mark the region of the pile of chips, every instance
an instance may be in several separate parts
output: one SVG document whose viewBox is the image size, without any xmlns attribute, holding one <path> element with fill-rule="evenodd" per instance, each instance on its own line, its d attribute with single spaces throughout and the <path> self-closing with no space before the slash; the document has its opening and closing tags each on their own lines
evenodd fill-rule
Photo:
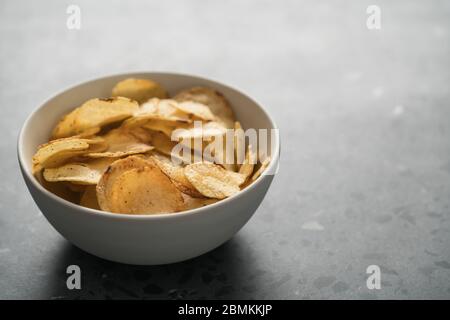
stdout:
<svg viewBox="0 0 450 320">
<path fill-rule="evenodd" d="M 241 124 L 236 121 L 231 107 L 222 94 L 210 88 L 196 87 L 184 90 L 169 98 L 166 90 L 157 82 L 147 79 L 126 79 L 116 84 L 112 90 L 112 97 L 106 99 L 98 98 L 87 101 L 62 118 L 53 131 L 49 142 L 39 146 L 32 160 L 33 172 L 44 187 L 61 197 L 86 207 L 115 213 L 136 214 L 153 214 L 179 212 L 204 206 L 234 195 L 257 179 L 268 165 L 271 158 L 258 160 L 253 146 L 245 141 Z M 219 138 L 231 142 L 235 149 L 232 154 L 212 142 Z M 188 146 L 189 153 L 173 152 L 180 147 Z M 244 149 L 243 161 L 237 161 L 238 151 Z M 229 128 L 234 130 L 230 141 Z M 209 157 L 203 157 L 207 149 Z"/>
</svg>

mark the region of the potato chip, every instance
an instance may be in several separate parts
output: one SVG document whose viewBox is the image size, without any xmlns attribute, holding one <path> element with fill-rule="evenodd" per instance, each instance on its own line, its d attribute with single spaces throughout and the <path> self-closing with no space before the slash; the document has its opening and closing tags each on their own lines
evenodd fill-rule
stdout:
<svg viewBox="0 0 450 320">
<path fill-rule="evenodd" d="M 85 154 L 85 157 L 93 158 L 112 157 L 122 157 L 128 155 L 143 153 L 147 152 L 153 149 L 153 147 L 147 144 L 141 142 L 136 136 L 131 134 L 129 131 L 119 128 L 110 131 L 102 137 L 108 145 L 107 149 L 101 152 L 92 152 Z"/>
<path fill-rule="evenodd" d="M 166 121 L 162 120 L 152 120 L 147 122 L 147 123 L 143 125 L 144 128 L 163 133 L 169 138 L 171 137 L 173 130 L 175 130 L 176 126 L 172 125 Z"/>
<path fill-rule="evenodd" d="M 152 98 L 147 101 L 139 106 L 139 108 L 136 112 L 135 110 L 134 116 L 145 115 L 158 115 L 158 106 L 160 99 L 156 98 Z"/>
<path fill-rule="evenodd" d="M 107 168 L 115 159 L 99 159 L 84 163 L 79 162 L 77 163 L 70 163 L 57 168 L 49 168 L 44 170 L 43 175 L 45 179 L 50 182 L 57 182 L 66 181 L 81 184 L 89 185 L 93 185 L 97 184 L 101 177 L 103 173 Z"/>
<path fill-rule="evenodd" d="M 85 190 L 81 197 L 80 201 L 80 205 L 87 207 L 92 209 L 101 210 L 97 199 L 96 186 L 88 186 Z"/>
<path fill-rule="evenodd" d="M 194 143 L 191 144 L 183 140 L 183 139 L 177 142 L 170 139 L 167 135 L 160 132 L 148 130 L 152 132 L 152 137 L 151 144 L 154 146 L 155 150 L 171 158 L 175 158 L 178 162 L 187 163 L 192 163 L 203 159 L 203 156 L 201 150 L 196 150 L 194 147 Z M 181 149 L 174 148 L 179 144 L 184 145 L 184 149 L 182 152 Z M 212 161 L 213 159 L 205 157 L 206 160 Z"/>
<path fill-rule="evenodd" d="M 183 210 L 184 204 L 180 191 L 176 188 L 167 176 L 163 174 L 161 170 L 155 166 L 139 169 L 133 169 L 124 173 L 117 179 L 116 184 L 112 186 L 112 197 L 109 204 L 112 212 L 122 213 L 139 214 L 171 213 Z"/>
<path fill-rule="evenodd" d="M 173 99 L 179 102 L 186 101 L 191 101 L 206 105 L 214 115 L 216 117 L 216 121 L 221 123 L 227 128 L 234 128 L 234 116 L 233 112 L 226 99 L 218 92 L 210 88 L 202 87 L 196 87 L 188 89 L 179 92 Z"/>
<path fill-rule="evenodd" d="M 213 155 L 215 163 L 219 164 L 226 169 L 230 171 L 237 172 L 237 166 L 234 157 L 235 154 L 234 149 L 234 144 L 232 144 L 229 151 L 227 153 L 227 140 L 225 137 L 218 145 L 215 141 L 211 143 L 211 151 Z"/>
<path fill-rule="evenodd" d="M 158 101 L 157 108 L 157 113 L 163 118 L 167 119 L 171 119 L 180 121 L 191 122 L 191 118 L 190 118 L 189 114 L 181 110 L 177 107 L 177 101 L 170 99 L 163 99 Z"/>
<path fill-rule="evenodd" d="M 35 173 L 43 168 L 51 168 L 58 167 L 74 157 L 82 155 L 92 150 L 100 150 L 107 147 L 106 146 L 103 139 L 96 137 L 91 139 L 77 138 L 65 138 L 54 140 L 39 146 L 37 151 L 33 157 L 32 161 L 33 167 L 33 173 Z"/>
<path fill-rule="evenodd" d="M 99 204 L 102 210 L 119 213 L 142 214 L 165 213 L 176 212 L 182 210 L 184 205 L 183 199 L 180 192 L 154 162 L 134 156 L 133 156 L 114 162 L 105 173 L 97 186 L 97 193 Z"/>
<path fill-rule="evenodd" d="M 124 121 L 122 125 L 123 128 L 132 129 L 140 127 L 145 127 L 145 128 L 161 132 L 170 137 L 173 130 L 177 128 L 188 128 L 188 125 L 191 121 L 187 114 L 181 113 L 171 105 L 177 102 L 174 101 L 162 100 L 156 99 L 151 99 L 150 101 L 141 106 L 140 110 L 134 114 L 134 116 Z"/>
<path fill-rule="evenodd" d="M 139 116 L 143 117 L 146 116 L 150 119 L 158 119 L 171 120 L 173 121 L 190 123 L 192 121 L 189 114 L 177 108 L 177 103 L 175 100 L 167 99 L 158 99 L 154 98 L 141 105 L 139 109 L 134 113 L 134 117 Z"/>
<path fill-rule="evenodd" d="M 182 139 L 198 139 L 200 138 L 205 140 L 209 140 L 214 137 L 218 136 L 222 136 L 226 134 L 226 129 L 220 124 L 216 122 L 209 122 L 200 126 L 193 125 L 195 126 L 187 129 L 185 128 L 181 128 L 173 133 L 172 138 L 177 140 Z"/>
<path fill-rule="evenodd" d="M 171 179 L 174 184 L 180 191 L 193 197 L 203 197 L 203 195 L 197 191 L 193 185 L 189 181 L 184 174 L 184 170 L 183 166 L 174 164 L 169 158 L 156 155 L 153 155 L 152 158 L 162 171 Z"/>
<path fill-rule="evenodd" d="M 152 139 L 153 133 L 145 128 L 138 127 L 136 128 L 132 128 L 134 129 L 127 131 L 136 138 L 143 143 L 150 145 L 153 143 L 151 143 Z"/>
<path fill-rule="evenodd" d="M 184 112 L 187 114 L 190 114 L 202 120 L 209 121 L 211 121 L 215 119 L 214 115 L 211 111 L 208 106 L 194 101 L 182 101 L 173 105 L 175 106 L 175 107 Z"/>
<path fill-rule="evenodd" d="M 99 127 L 93 127 L 85 130 L 81 133 L 77 135 L 71 137 L 86 138 L 91 138 L 96 134 L 101 131 L 101 128 Z"/>
<path fill-rule="evenodd" d="M 203 195 L 210 198 L 222 199 L 233 195 L 239 192 L 240 190 L 239 186 L 245 181 L 245 177 L 241 174 L 225 170 L 218 165 L 206 162 L 197 163 L 191 164 L 185 167 L 185 176 L 194 187 Z"/>
<path fill-rule="evenodd" d="M 246 155 L 243 163 L 240 167 L 238 172 L 244 176 L 246 181 L 251 175 L 252 175 L 256 161 L 256 155 L 253 151 L 252 145 L 248 145 Z"/>
<path fill-rule="evenodd" d="M 142 157 L 138 156 L 130 156 L 125 158 L 114 161 L 107 169 L 102 176 L 97 186 L 97 195 L 100 207 L 104 210 L 108 205 L 107 199 L 109 196 L 108 192 L 107 185 L 113 185 L 116 178 L 126 171 L 136 168 L 143 168 L 148 165 L 148 161 Z"/>
<path fill-rule="evenodd" d="M 270 163 L 270 157 L 268 157 L 264 159 L 264 160 L 261 164 L 260 168 L 255 172 L 251 178 L 251 181 L 254 181 L 261 176 L 264 171 L 268 166 Z"/>
<path fill-rule="evenodd" d="M 114 87 L 112 91 L 112 96 L 117 97 L 126 97 L 137 101 L 142 104 L 151 98 L 166 98 L 167 94 L 166 90 L 159 84 L 153 80 L 145 79 L 140 79 L 128 78 L 117 83 Z"/>
<path fill-rule="evenodd" d="M 164 134 L 159 132 L 153 132 L 152 135 L 152 144 L 156 150 L 162 153 L 163 154 L 170 156 L 172 155 L 172 151 L 176 144 L 175 142 L 171 141 L 171 139 Z"/>
<path fill-rule="evenodd" d="M 102 99 L 91 99 L 84 103 L 84 104 L 67 115 L 59 122 L 53 132 L 53 138 L 62 138 L 82 133 L 86 131 L 128 118 L 139 109 L 137 102 L 123 97 L 114 97 L 116 98 Z"/>
</svg>

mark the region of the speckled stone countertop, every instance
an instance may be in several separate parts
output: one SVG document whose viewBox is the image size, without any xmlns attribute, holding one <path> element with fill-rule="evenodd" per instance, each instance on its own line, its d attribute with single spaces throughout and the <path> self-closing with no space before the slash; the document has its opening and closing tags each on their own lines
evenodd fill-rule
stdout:
<svg viewBox="0 0 450 320">
<path fill-rule="evenodd" d="M 31 2 L 6 0 L 0 2 L 0 103 L 0 162 L 0 298 L 51 299 L 74 298 L 180 298 L 371 299 L 450 298 L 450 2 L 444 1 L 376 1 L 381 9 L 381 30 L 366 29 L 368 1 L 347 1 L 338 4 L 333 1 L 129 1 L 47 1 Z M 102 260 L 77 249 L 66 241 L 50 226 L 34 204 L 22 180 L 16 158 L 16 137 L 25 117 L 44 99 L 67 86 L 102 75 L 139 70 L 184 72 L 210 77 L 237 87 L 263 103 L 278 123 L 282 137 L 282 156 L 280 170 L 263 203 L 249 223 L 230 241 L 214 251 L 192 260 L 167 266 L 143 267 L 122 265 Z M 82 289 L 69 291 L 66 287 L 66 266 L 78 264 L 82 271 Z M 381 268 L 381 290 L 369 290 L 366 286 L 366 267 L 374 264 Z M 66 9 L 69 4 L 78 4 L 81 10 L 81 30 L 68 30 Z"/>
</svg>

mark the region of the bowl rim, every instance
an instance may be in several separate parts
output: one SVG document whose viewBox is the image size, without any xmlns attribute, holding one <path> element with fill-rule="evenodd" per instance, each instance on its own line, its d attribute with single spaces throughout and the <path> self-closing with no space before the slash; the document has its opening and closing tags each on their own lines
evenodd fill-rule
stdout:
<svg viewBox="0 0 450 320">
<path fill-rule="evenodd" d="M 26 160 L 23 155 L 23 150 L 24 132 L 33 117 L 51 100 L 58 96 L 79 86 L 92 82 L 114 77 L 120 77 L 135 76 L 139 74 L 154 75 L 158 75 L 181 76 L 195 78 L 225 87 L 240 94 L 255 103 L 269 120 L 270 124 L 275 131 L 275 146 L 273 154 L 271 154 L 271 161 L 265 172 L 273 172 L 276 174 L 274 167 L 279 165 L 280 149 L 280 137 L 278 127 L 272 117 L 258 101 L 232 86 L 210 78 L 184 73 L 157 71 L 137 71 L 135 72 L 116 73 L 93 78 L 68 86 L 47 98 L 42 101 L 27 117 L 20 130 L 17 141 L 17 152 L 19 165 L 23 174 L 33 186 L 46 196 L 61 204 L 91 215 L 108 218 L 117 219 L 147 220 L 174 219 L 180 217 L 186 217 L 205 212 L 218 207 L 225 206 L 229 203 L 241 198 L 247 193 L 250 192 L 268 176 L 264 174 L 257 178 L 254 182 L 238 193 L 234 195 L 203 207 L 172 213 L 146 214 L 111 213 L 106 211 L 88 208 L 61 198 L 43 187 L 25 166 L 24 164 Z"/>
</svg>

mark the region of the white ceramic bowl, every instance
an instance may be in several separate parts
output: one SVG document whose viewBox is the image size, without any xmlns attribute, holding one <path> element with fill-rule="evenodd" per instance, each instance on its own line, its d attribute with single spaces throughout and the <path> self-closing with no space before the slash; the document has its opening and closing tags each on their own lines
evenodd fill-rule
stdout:
<svg viewBox="0 0 450 320">
<path fill-rule="evenodd" d="M 82 207 L 60 198 L 42 187 L 31 173 L 31 159 L 38 145 L 47 141 L 53 127 L 62 116 L 88 99 L 96 97 L 109 97 L 112 87 L 119 81 L 129 77 L 154 79 L 162 84 L 172 94 L 182 89 L 194 86 L 206 86 L 214 88 L 224 94 L 233 107 L 236 117 L 242 124 L 244 128 L 257 128 L 276 129 L 276 125 L 271 118 L 258 103 L 239 91 L 214 81 L 194 76 L 169 73 L 134 73 L 110 76 L 82 83 L 66 90 L 43 103 L 29 117 L 24 124 L 18 139 L 18 157 L 21 170 L 27 186 L 36 204 L 51 224 L 59 233 L 76 246 L 92 254 L 108 260 L 130 264 L 149 265 L 172 263 L 196 257 L 217 247 L 231 238 L 251 217 L 262 201 L 273 179 L 273 174 L 261 176 L 256 182 L 236 195 L 208 206 L 183 212 L 170 214 L 140 215 L 114 214 Z M 278 131 L 274 142 L 271 146 L 272 161 L 267 171 L 274 172 L 278 164 L 280 147 Z"/>
</svg>

